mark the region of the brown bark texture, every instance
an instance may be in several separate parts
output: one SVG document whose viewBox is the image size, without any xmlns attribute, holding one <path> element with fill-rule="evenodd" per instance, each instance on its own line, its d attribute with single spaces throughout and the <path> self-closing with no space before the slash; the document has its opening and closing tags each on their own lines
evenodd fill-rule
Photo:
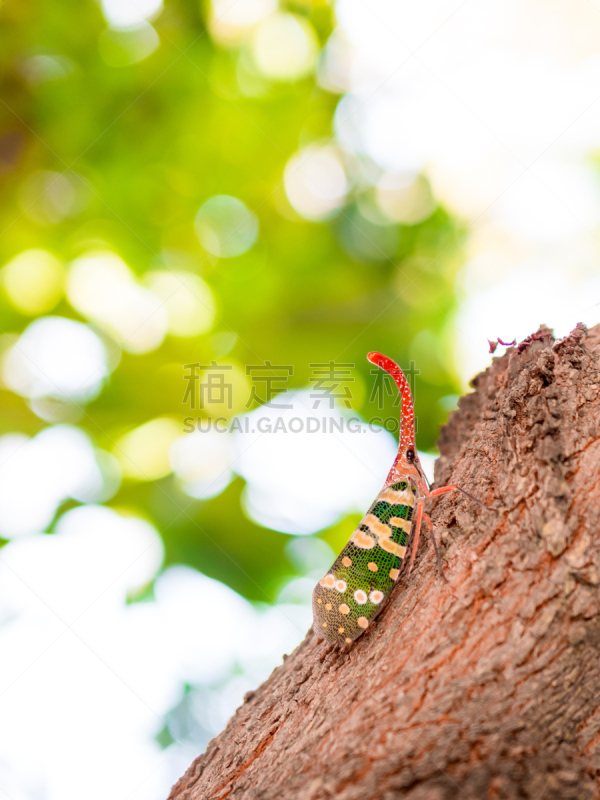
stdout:
<svg viewBox="0 0 600 800">
<path fill-rule="evenodd" d="M 448 583 L 440 580 L 428 536 L 423 536 L 410 580 L 401 579 L 376 622 L 350 647 L 331 646 L 309 631 L 304 641 L 245 703 L 173 788 L 169 800 L 365 800 L 424 800 L 525 798 L 598 800 L 600 791 L 600 328 L 577 327 L 567 338 L 557 342 L 545 327 L 499 357 L 473 381 L 474 392 L 463 397 L 441 434 L 435 484 L 456 483 L 499 511 L 493 514 L 457 492 L 428 501 Z"/>
</svg>

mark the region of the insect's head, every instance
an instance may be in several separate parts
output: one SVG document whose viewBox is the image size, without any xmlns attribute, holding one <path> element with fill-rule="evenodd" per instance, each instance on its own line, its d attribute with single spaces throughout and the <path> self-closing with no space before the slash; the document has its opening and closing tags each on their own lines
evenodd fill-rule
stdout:
<svg viewBox="0 0 600 800">
<path fill-rule="evenodd" d="M 411 446 L 402 453 L 400 449 L 394 466 L 397 470 L 403 463 L 408 467 L 407 472 L 415 471 L 418 480 L 424 481 L 426 480 L 420 460 L 415 450 Z"/>
</svg>

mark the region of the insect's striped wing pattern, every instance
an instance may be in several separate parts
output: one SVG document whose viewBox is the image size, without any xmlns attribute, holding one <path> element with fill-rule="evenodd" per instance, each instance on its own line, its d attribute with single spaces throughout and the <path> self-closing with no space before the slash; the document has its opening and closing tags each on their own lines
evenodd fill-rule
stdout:
<svg viewBox="0 0 600 800">
<path fill-rule="evenodd" d="M 417 489 L 412 481 L 400 481 L 384 488 L 375 501 L 328 572 L 317 585 L 313 593 L 313 610 L 316 632 L 330 641 L 341 643 L 350 643 L 362 633 L 378 613 L 398 577 L 410 533 Z"/>
</svg>

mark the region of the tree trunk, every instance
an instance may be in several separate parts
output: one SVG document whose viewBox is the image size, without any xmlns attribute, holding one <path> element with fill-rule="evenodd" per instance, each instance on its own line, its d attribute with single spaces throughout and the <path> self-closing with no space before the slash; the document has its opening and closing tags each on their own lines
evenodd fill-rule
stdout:
<svg viewBox="0 0 600 800">
<path fill-rule="evenodd" d="M 473 381 L 475 392 L 464 397 L 441 434 L 435 484 L 456 483 L 499 511 L 493 514 L 456 491 L 429 503 L 448 583 L 439 578 L 431 545 L 424 535 L 410 580 L 397 585 L 385 610 L 352 647 L 340 649 L 309 632 L 304 641 L 245 703 L 171 791 L 170 800 L 368 800 L 478 798 L 600 798 L 600 373 L 600 325 L 588 332 L 581 325 L 566 339 L 556 342 L 545 327 L 498 359 Z"/>
</svg>

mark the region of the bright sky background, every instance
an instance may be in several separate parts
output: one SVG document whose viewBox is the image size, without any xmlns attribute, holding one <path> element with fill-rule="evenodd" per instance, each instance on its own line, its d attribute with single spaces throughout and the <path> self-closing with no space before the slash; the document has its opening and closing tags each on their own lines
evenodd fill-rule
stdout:
<svg viewBox="0 0 600 800">
<path fill-rule="evenodd" d="M 462 304 L 453 333 L 457 365 L 466 384 L 475 372 L 489 364 L 487 339 L 520 340 L 545 323 L 563 337 L 580 321 L 595 325 L 600 319 L 599 229 L 600 184 L 594 160 L 600 139 L 600 5 L 592 2 L 564 2 L 445 0 L 413 4 L 391 0 L 339 0 L 336 6 L 340 25 L 331 42 L 331 64 L 324 71 L 324 79 L 347 90 L 337 112 L 338 139 L 344 149 L 367 154 L 384 170 L 410 181 L 420 174 L 428 177 L 434 196 L 468 225 L 467 259 L 455 287 Z"/>
<path fill-rule="evenodd" d="M 309 592 L 335 556 L 328 545 L 309 536 L 350 512 L 366 510 L 386 475 L 396 450 L 392 435 L 384 431 L 319 435 L 308 435 L 182 434 L 174 420 L 160 417 L 123 436 L 112 452 L 97 449 L 77 427 L 77 409 L 68 400 L 92 401 L 124 352 L 139 356 L 159 346 L 166 335 L 193 336 L 212 329 L 216 304 L 209 288 L 198 276 L 156 269 L 141 282 L 115 253 L 90 250 L 70 265 L 65 287 L 50 254 L 28 250 L 7 267 L 5 287 L 16 307 L 42 311 L 61 290 L 89 325 L 52 315 L 32 322 L 18 340 L 2 341 L 2 380 L 50 425 L 33 439 L 16 433 L 0 437 L 0 536 L 10 540 L 0 554 L 0 800 L 80 800 L 85 785 L 85 800 L 160 800 L 242 700 L 302 639 L 311 622 Z M 452 330 L 456 363 L 464 382 L 491 362 L 486 339 L 524 337 L 545 322 L 563 336 L 579 322 L 600 322 L 600 184 L 594 159 L 600 143 L 600 3 L 559 0 L 444 0 L 337 0 L 338 28 L 319 58 L 314 30 L 302 17 L 278 10 L 274 0 L 213 0 L 211 34 L 219 44 L 247 39 L 254 62 L 266 81 L 294 81 L 316 69 L 322 87 L 344 93 L 336 112 L 334 140 L 300 147 L 284 169 L 285 190 L 293 208 L 308 219 L 325 220 L 340 208 L 355 178 L 346 169 L 352 154 L 367 155 L 379 168 L 374 186 L 380 215 L 409 225 L 430 215 L 436 199 L 467 225 L 466 259 L 455 286 L 462 305 Z M 290 535 L 290 556 L 304 576 L 289 582 L 275 607 L 256 607 L 223 585 L 185 566 L 160 571 L 164 554 L 159 534 L 147 521 L 103 506 L 116 492 L 123 476 L 147 481 L 173 472 L 189 497 L 206 498 L 221 492 L 237 474 L 246 478 L 245 508 L 253 519 Z M 251 248 L 259 235 L 257 217 L 239 199 L 218 194 L 199 208 L 194 227 L 201 243 L 218 258 L 231 258 Z M 151 22 L 161 10 L 161 0 L 103 0 L 101 6 L 112 31 L 132 38 L 132 60 L 146 58 L 160 44 Z M 313 412 L 308 393 L 294 393 L 289 417 L 340 416 L 338 410 Z M 64 514 L 53 537 L 42 534 L 68 497 L 83 504 Z M 148 601 L 127 605 L 127 597 L 159 576 Z M 168 722 L 177 740 L 164 750 L 155 739 Z M 333 474 L 345 476 L 333 495 L 325 479 Z M 68 214 L 68 207 L 39 207 L 39 214 Z M 294 481 L 280 464 L 293 464 Z M 33 274 L 39 294 L 28 292 Z M 55 181 L 50 172 L 35 179 Z"/>
</svg>

